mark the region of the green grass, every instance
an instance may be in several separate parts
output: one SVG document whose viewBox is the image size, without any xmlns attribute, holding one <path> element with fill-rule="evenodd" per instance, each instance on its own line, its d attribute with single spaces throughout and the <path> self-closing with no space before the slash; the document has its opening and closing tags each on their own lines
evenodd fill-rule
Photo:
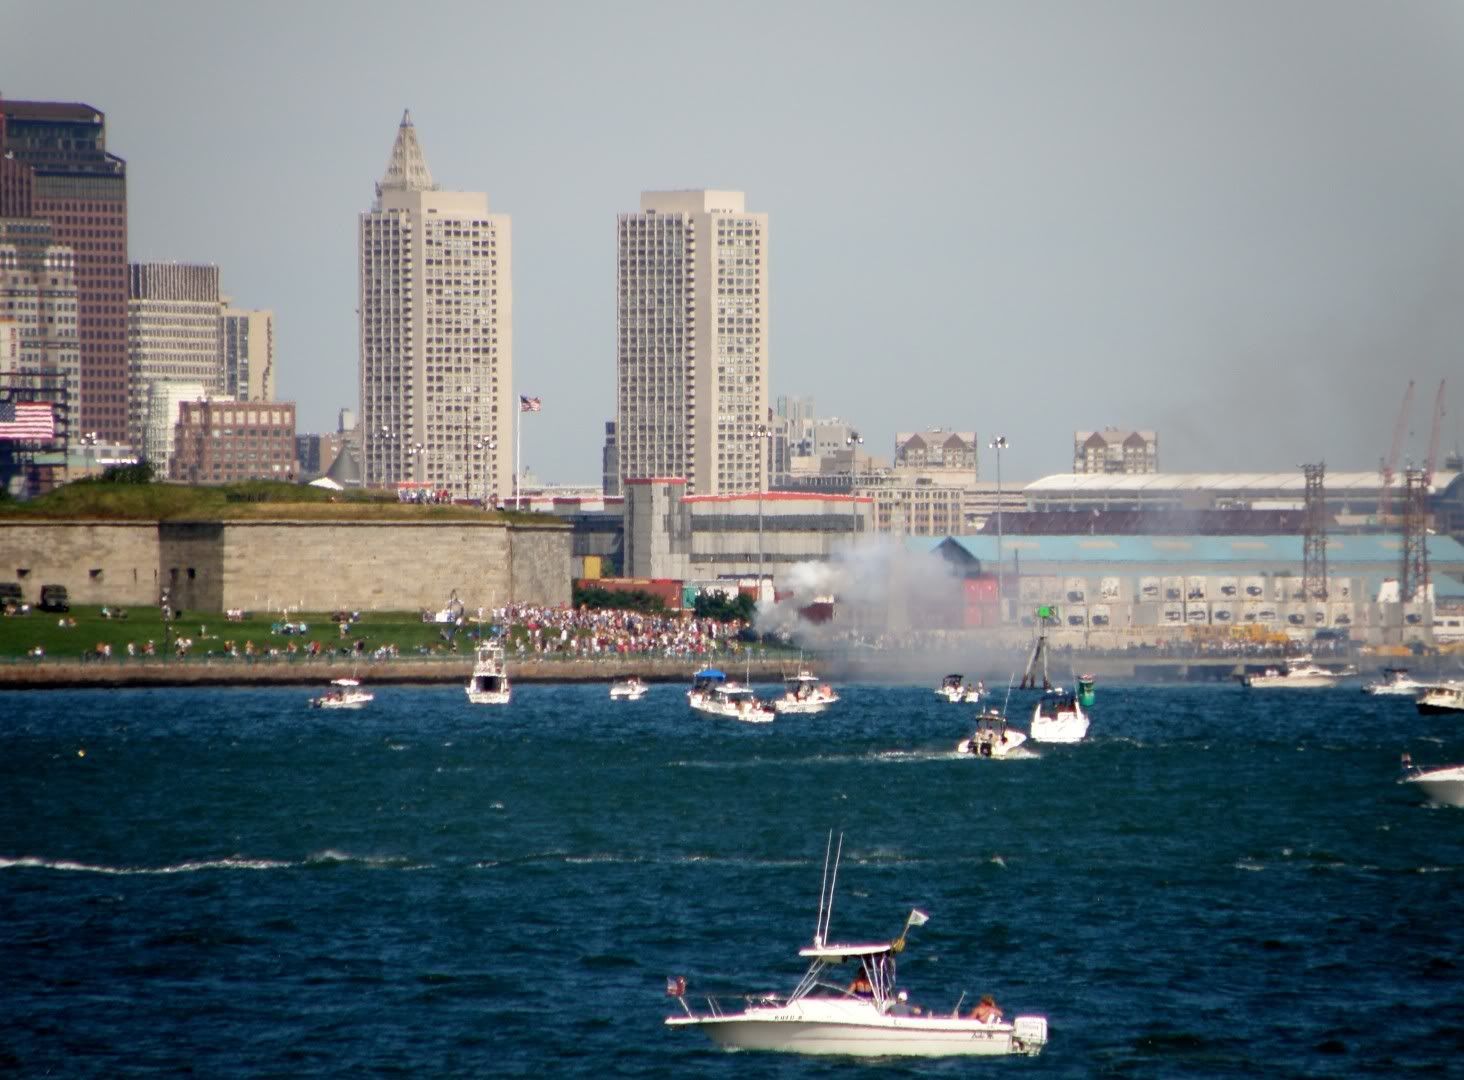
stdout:
<svg viewBox="0 0 1464 1080">
<path fill-rule="evenodd" d="M 484 511 L 470 506 L 403 504 L 388 492 L 359 490 L 338 492 L 302 485 L 265 481 L 215 486 L 194 486 L 166 483 L 120 483 L 86 479 L 67 484 L 42 497 L 24 502 L 0 499 L 0 519 L 87 519 L 140 521 L 300 519 L 358 521 L 484 520 Z M 496 520 L 542 523 L 552 519 L 540 514 L 498 511 L 493 515 Z"/>
<path fill-rule="evenodd" d="M 297 656 L 304 657 L 311 642 L 318 642 L 323 651 L 335 651 L 361 640 L 367 653 L 390 643 L 403 656 L 455 654 L 443 637 L 441 625 L 422 623 L 417 613 L 364 613 L 343 638 L 328 613 L 290 615 L 289 621 L 306 623 L 309 631 L 302 635 L 287 635 L 271 631 L 282 616 L 255 612 L 241 622 L 230 622 L 222 614 L 185 612 L 165 628 L 158 607 L 126 608 L 126 619 L 101 617 L 101 607 L 77 606 L 67 613 L 39 612 L 0 618 L 0 661 L 23 660 L 34 646 L 41 645 L 47 659 L 77 659 L 96 652 L 98 644 L 111 644 L 113 660 L 128 657 L 127 646 L 131 642 L 142 657 L 146 641 L 153 641 L 156 656 L 173 655 L 166 644 L 172 639 L 192 638 L 191 658 L 227 655 L 227 643 L 232 641 L 240 656 L 246 654 L 246 642 L 252 642 L 257 655 L 267 655 L 272 648 L 287 656 L 290 644 L 295 644 Z M 456 633 L 457 654 L 470 656 L 472 624 Z"/>
</svg>

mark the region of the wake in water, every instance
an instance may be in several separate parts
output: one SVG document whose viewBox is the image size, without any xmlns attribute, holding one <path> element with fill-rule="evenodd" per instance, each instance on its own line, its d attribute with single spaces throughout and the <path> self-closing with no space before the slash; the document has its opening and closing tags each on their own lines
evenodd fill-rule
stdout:
<svg viewBox="0 0 1464 1080">
<path fill-rule="evenodd" d="M 64 872 L 125 876 L 186 874 L 214 870 L 236 870 L 259 871 L 315 868 L 334 865 L 351 864 L 375 868 L 421 869 L 425 866 L 400 857 L 376 856 L 358 856 L 329 849 L 295 861 L 233 856 L 215 859 L 195 860 L 160 866 L 116 866 L 34 856 L 10 857 L 0 856 L 0 870 L 21 869 L 40 869 Z"/>
</svg>

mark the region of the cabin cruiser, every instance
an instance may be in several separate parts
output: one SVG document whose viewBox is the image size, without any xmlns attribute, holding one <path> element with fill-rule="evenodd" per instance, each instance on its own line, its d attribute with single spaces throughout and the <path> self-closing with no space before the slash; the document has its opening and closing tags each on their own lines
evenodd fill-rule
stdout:
<svg viewBox="0 0 1464 1080">
<path fill-rule="evenodd" d="M 474 668 L 466 687 L 466 693 L 471 704 L 507 705 L 511 698 L 511 686 L 506 671 L 503 645 L 496 639 L 479 642 L 476 651 Z"/>
<path fill-rule="evenodd" d="M 1420 714 L 1431 715 L 1464 713 L 1464 685 L 1453 683 L 1430 686 L 1417 698 L 1416 707 Z"/>
<path fill-rule="evenodd" d="M 1464 764 L 1424 770 L 1414 767 L 1409 756 L 1405 754 L 1403 760 L 1406 774 L 1400 782 L 1415 785 L 1427 794 L 1431 801 L 1448 806 L 1464 807 Z"/>
<path fill-rule="evenodd" d="M 800 669 L 797 673 L 784 679 L 785 689 L 783 696 L 773 701 L 774 711 L 780 714 L 810 714 L 823 712 L 828 706 L 840 700 L 839 696 L 829 684 L 822 682 L 807 669 Z"/>
<path fill-rule="evenodd" d="M 753 723 L 769 723 L 775 718 L 775 711 L 773 707 L 757 698 L 752 688 L 739 683 L 724 680 L 712 686 L 703 699 L 691 701 L 691 708 L 710 715 Z"/>
<path fill-rule="evenodd" d="M 1054 687 L 1044 691 L 1034 710 L 1029 737 L 1035 742 L 1060 743 L 1076 743 L 1085 739 L 1089 726 L 1089 720 L 1076 693 Z"/>
<path fill-rule="evenodd" d="M 955 747 L 958 754 L 990 758 L 1000 758 L 1008 755 L 1027 740 L 1027 735 L 1008 726 L 1005 716 L 993 707 L 978 714 L 976 729 L 971 736 L 960 741 Z"/>
<path fill-rule="evenodd" d="M 973 686 L 965 682 L 963 674 L 949 674 L 943 678 L 940 686 L 935 690 L 936 694 L 951 703 L 978 703 L 984 690 L 983 684 L 979 681 Z"/>
<path fill-rule="evenodd" d="M 332 681 L 330 690 L 321 695 L 310 700 L 311 707 L 326 709 L 359 709 L 374 700 L 374 694 L 361 688 L 359 681 L 353 678 L 339 678 Z"/>
<path fill-rule="evenodd" d="M 718 669 L 704 668 L 694 673 L 691 688 L 687 691 L 688 703 L 694 709 L 700 709 L 703 704 L 710 700 L 713 690 L 723 684 L 726 680 L 726 674 Z"/>
<path fill-rule="evenodd" d="M 1335 686 L 1343 674 L 1320 667 L 1308 655 L 1287 660 L 1284 668 L 1268 667 L 1262 672 L 1242 675 L 1242 683 L 1249 688 L 1315 688 Z"/>
<path fill-rule="evenodd" d="M 1406 668 L 1396 667 L 1385 667 L 1382 672 L 1383 679 L 1365 684 L 1362 689 L 1367 694 L 1377 696 L 1406 696 L 1416 698 L 1421 693 L 1429 688 L 1429 684 L 1419 682 L 1412 677 Z"/>
<path fill-rule="evenodd" d="M 839 860 L 836 854 L 831 877 L 827 858 L 813 943 L 798 952 L 809 965 L 802 979 L 788 995 L 765 994 L 746 997 L 741 1010 L 708 997 L 706 1012 L 694 1011 L 687 1001 L 684 976 L 667 980 L 667 993 L 679 1001 L 685 1014 L 666 1017 L 667 1027 L 701 1029 L 722 1049 L 868 1057 L 924 1057 L 1040 1054 L 1048 1039 L 1047 1020 L 1040 1016 L 1019 1016 L 1007 1023 L 994 1007 L 981 1019 L 960 1014 L 959 1004 L 948 1014 L 914 1005 L 896 983 L 896 960 L 905 948 L 908 931 L 929 921 L 926 913 L 912 909 L 897 939 L 860 944 L 829 943 L 828 932 Z M 846 963 L 854 969 L 853 981 L 849 983 Z"/>
<path fill-rule="evenodd" d="M 648 691 L 648 685 L 636 675 L 631 675 L 616 680 L 610 685 L 609 696 L 612 700 L 620 700 L 639 701 Z"/>
</svg>

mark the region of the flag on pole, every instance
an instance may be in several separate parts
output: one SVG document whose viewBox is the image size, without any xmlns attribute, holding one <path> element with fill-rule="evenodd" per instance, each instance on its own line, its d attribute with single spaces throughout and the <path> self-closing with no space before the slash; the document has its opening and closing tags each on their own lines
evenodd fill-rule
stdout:
<svg viewBox="0 0 1464 1080">
<path fill-rule="evenodd" d="M 667 977 L 667 995 L 673 997 L 681 997 L 685 995 L 686 989 L 686 981 L 684 977 Z"/>
<path fill-rule="evenodd" d="M 925 925 L 929 920 L 929 915 L 917 909 L 912 909 L 908 921 L 909 926 L 919 927 Z"/>
<path fill-rule="evenodd" d="M 17 440 L 51 440 L 55 434 L 53 407 L 50 403 L 41 403 L 2 401 L 0 405 L 0 439 Z"/>
<path fill-rule="evenodd" d="M 520 396 L 520 406 L 521 412 L 537 412 L 541 411 L 541 399 L 538 397 Z"/>
</svg>

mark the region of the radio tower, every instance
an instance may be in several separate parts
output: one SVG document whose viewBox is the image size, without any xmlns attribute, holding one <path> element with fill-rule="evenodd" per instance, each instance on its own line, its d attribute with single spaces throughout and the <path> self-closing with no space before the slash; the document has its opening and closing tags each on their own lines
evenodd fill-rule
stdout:
<svg viewBox="0 0 1464 1080">
<path fill-rule="evenodd" d="M 1408 468 L 1405 473 L 1404 506 L 1402 525 L 1402 556 L 1399 582 L 1400 602 L 1405 604 L 1416 600 L 1426 600 L 1430 582 L 1427 546 L 1427 494 L 1428 486 L 1425 469 Z"/>
<path fill-rule="evenodd" d="M 1327 515 L 1323 482 L 1325 473 L 1325 463 L 1303 465 L 1305 480 L 1303 586 L 1303 595 L 1308 600 L 1326 601 L 1328 597 L 1327 577 Z"/>
</svg>

